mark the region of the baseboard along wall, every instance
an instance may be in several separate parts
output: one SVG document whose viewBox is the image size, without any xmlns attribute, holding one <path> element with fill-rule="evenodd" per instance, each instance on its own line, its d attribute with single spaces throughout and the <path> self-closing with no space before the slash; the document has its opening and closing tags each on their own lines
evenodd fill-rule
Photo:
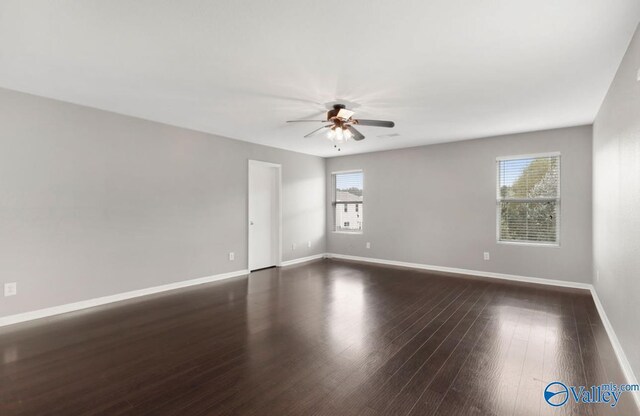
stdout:
<svg viewBox="0 0 640 416">
<path fill-rule="evenodd" d="M 173 290 L 217 281 L 249 274 L 249 270 L 240 270 L 231 272 L 193 279 L 168 284 L 137 290 L 71 303 L 37 310 L 8 316 L 4 317 L 0 317 L 0 327 L 43 318 L 94 307 L 135 298 L 144 296 Z"/>
</svg>

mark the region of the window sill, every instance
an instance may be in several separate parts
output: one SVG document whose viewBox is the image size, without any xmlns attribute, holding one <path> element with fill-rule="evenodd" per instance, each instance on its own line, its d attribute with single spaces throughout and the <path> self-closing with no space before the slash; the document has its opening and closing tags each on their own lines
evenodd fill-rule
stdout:
<svg viewBox="0 0 640 416">
<path fill-rule="evenodd" d="M 364 233 L 361 231 L 356 232 L 340 231 L 332 231 L 333 234 L 338 234 L 355 235 L 361 235 Z"/>
<path fill-rule="evenodd" d="M 538 247 L 559 248 L 560 248 L 560 244 L 558 243 L 538 243 L 534 242 L 512 241 L 502 241 L 498 240 L 497 243 L 500 244 L 508 245 L 521 246 Z"/>
</svg>

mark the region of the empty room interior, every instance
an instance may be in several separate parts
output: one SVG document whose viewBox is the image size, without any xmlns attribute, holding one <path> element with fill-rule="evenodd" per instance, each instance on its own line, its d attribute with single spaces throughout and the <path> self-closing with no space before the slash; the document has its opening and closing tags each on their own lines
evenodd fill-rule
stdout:
<svg viewBox="0 0 640 416">
<path fill-rule="evenodd" d="M 0 0 L 0 319 L 0 415 L 349 415 L 640 415 L 640 0 L 338 1 Z"/>
</svg>

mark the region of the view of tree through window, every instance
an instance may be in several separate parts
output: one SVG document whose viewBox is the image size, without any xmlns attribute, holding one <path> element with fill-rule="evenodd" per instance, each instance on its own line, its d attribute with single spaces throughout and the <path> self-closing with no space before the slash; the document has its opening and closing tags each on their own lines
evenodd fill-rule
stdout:
<svg viewBox="0 0 640 416">
<path fill-rule="evenodd" d="M 363 217 L 363 171 L 355 171 L 353 172 L 337 173 L 333 174 L 334 188 L 333 208 L 334 214 L 334 227 L 335 231 L 348 232 L 358 232 L 362 231 Z"/>
<path fill-rule="evenodd" d="M 505 241 L 544 243 L 558 243 L 559 208 L 560 198 L 560 156 L 552 156 L 498 160 L 498 191 L 499 241 Z"/>
</svg>

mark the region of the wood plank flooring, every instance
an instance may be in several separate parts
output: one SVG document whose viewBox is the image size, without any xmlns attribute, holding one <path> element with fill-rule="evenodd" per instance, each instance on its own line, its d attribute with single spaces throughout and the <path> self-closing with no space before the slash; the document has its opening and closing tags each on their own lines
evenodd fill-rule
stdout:
<svg viewBox="0 0 640 416">
<path fill-rule="evenodd" d="M 575 386 L 625 381 L 589 292 L 530 285 L 333 260 L 323 260 L 287 268 L 264 270 L 242 277 L 114 304 L 0 329 L 0 415 L 489 415 L 639 415 L 631 395 L 623 396 L 617 407 L 568 403 L 561 408 L 551 408 L 543 399 L 543 388 L 556 379 Z"/>
</svg>

